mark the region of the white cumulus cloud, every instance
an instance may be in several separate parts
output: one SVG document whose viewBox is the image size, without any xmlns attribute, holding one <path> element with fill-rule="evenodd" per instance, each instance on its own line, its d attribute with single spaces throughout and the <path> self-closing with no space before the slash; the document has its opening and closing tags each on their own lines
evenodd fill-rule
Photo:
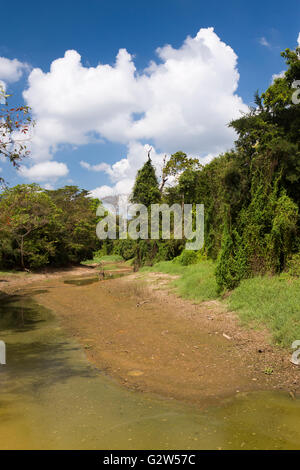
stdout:
<svg viewBox="0 0 300 470">
<path fill-rule="evenodd" d="M 19 168 L 20 175 L 29 180 L 37 182 L 41 182 L 51 180 L 49 181 L 55 182 L 58 178 L 68 175 L 68 169 L 66 164 L 54 161 L 48 161 L 44 162 L 38 163 L 30 167 L 27 167 L 23 165 Z"/>
<path fill-rule="evenodd" d="M 112 186 L 103 185 L 91 191 L 92 195 L 99 198 L 120 194 L 129 194 L 132 190 L 136 174 L 148 157 L 148 151 L 150 150 L 151 159 L 158 176 L 160 175 L 163 161 L 164 154 L 157 152 L 154 148 L 147 145 L 143 145 L 138 142 L 133 142 L 128 145 L 127 156 L 112 165 L 106 165 L 105 169 L 102 170 L 108 175 L 111 182 L 113 183 Z M 89 165 L 89 170 L 93 171 L 95 166 Z M 86 165 L 85 162 L 81 162 L 82 167 Z"/>
<path fill-rule="evenodd" d="M 23 74 L 25 70 L 29 70 L 29 68 L 28 64 L 20 62 L 19 60 L 15 59 L 9 59 L 4 57 L 0 57 L 0 79 L 2 83 L 3 84 L 15 82 L 19 80 Z"/>
<path fill-rule="evenodd" d="M 133 180 L 137 170 L 145 159 L 144 142 L 154 144 L 159 159 L 165 153 L 173 153 L 180 149 L 191 155 L 208 159 L 207 155 L 219 153 L 231 147 L 235 136 L 234 131 L 227 127 L 228 122 L 240 116 L 240 112 L 247 112 L 248 108 L 237 94 L 239 75 L 237 68 L 237 56 L 231 47 L 222 42 L 212 28 L 203 28 L 193 37 L 188 37 L 178 49 L 168 44 L 156 50 L 158 60 L 151 62 L 147 68 L 141 71 L 137 70 L 132 56 L 124 49 L 120 49 L 113 65 L 99 63 L 96 67 L 83 67 L 79 53 L 69 49 L 62 58 L 52 61 L 49 73 L 36 68 L 29 74 L 28 87 L 24 92 L 24 98 L 33 111 L 36 122 L 31 146 L 32 158 L 38 163 L 50 161 L 62 144 L 79 145 L 106 140 L 127 145 L 129 154 L 113 165 L 101 161 L 95 165 L 85 162 L 79 164 L 88 171 L 104 171 L 115 186 Z"/>
</svg>

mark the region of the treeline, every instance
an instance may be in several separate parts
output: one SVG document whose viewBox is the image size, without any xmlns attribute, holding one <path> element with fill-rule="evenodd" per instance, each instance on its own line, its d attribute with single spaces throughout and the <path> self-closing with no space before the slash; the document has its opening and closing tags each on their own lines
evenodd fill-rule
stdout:
<svg viewBox="0 0 300 470">
<path fill-rule="evenodd" d="M 3 192 L 0 197 L 0 266 L 4 268 L 35 268 L 49 264 L 59 266 L 91 258 L 94 251 L 98 250 L 104 254 L 118 253 L 125 259 L 134 259 L 135 267 L 163 260 L 169 260 L 179 256 L 182 263 L 187 264 L 206 257 L 216 261 L 216 277 L 219 289 L 232 289 L 244 278 L 259 274 L 279 273 L 291 265 L 300 273 L 300 235 L 299 216 L 300 194 L 300 115 L 299 94 L 293 87 L 294 82 L 300 79 L 300 47 L 295 51 L 287 50 L 282 53 L 288 67 L 284 75 L 274 81 L 264 93 L 255 95 L 255 105 L 250 112 L 229 124 L 238 133 L 234 148 L 204 166 L 196 159 L 191 159 L 183 152 L 177 152 L 164 162 L 162 174 L 159 182 L 149 155 L 148 160 L 138 172 L 131 197 L 131 202 L 144 204 L 165 203 L 171 205 L 175 203 L 205 204 L 205 245 L 199 253 L 184 251 L 185 240 L 107 240 L 100 242 L 96 237 L 96 211 L 99 201 L 91 199 L 86 191 L 70 186 L 53 191 L 42 190 L 38 185 L 21 185 Z"/>
<path fill-rule="evenodd" d="M 88 191 L 78 189 L 75 185 L 51 191 L 43 189 L 34 183 L 30 185 L 19 185 L 13 188 L 7 189 L 0 195 L 0 268 L 5 269 L 36 269 L 47 265 L 60 266 L 77 263 L 92 256 L 94 251 L 100 248 L 100 243 L 96 236 L 95 229 L 97 221 L 96 216 L 96 210 L 100 201 L 88 197 Z"/>
<path fill-rule="evenodd" d="M 255 94 L 255 105 L 248 114 L 230 123 L 231 127 L 235 129 L 238 137 L 233 149 L 216 158 L 206 166 L 201 166 L 197 160 L 191 160 L 182 152 L 175 153 L 165 165 L 160 186 L 157 179 L 150 158 L 138 173 L 131 201 L 147 204 L 161 202 L 172 203 L 205 203 L 205 245 L 199 256 L 208 256 L 217 261 L 216 276 L 220 290 L 233 288 L 244 278 L 258 274 L 277 273 L 287 268 L 288 264 L 299 260 L 300 238 L 299 215 L 300 193 L 300 105 L 291 98 L 296 94 L 292 84 L 300 78 L 300 47 L 295 51 L 286 50 L 282 55 L 285 59 L 288 68 L 283 77 L 276 79 L 264 94 Z M 128 240 L 114 242 L 109 248 L 126 257 L 134 256 L 139 264 L 149 264 L 164 259 L 171 259 L 179 254 L 183 247 L 182 243 L 174 240 L 160 241 L 147 240 L 135 242 Z M 176 184 L 167 188 L 165 184 L 170 176 L 176 177 Z M 196 261 L 196 254 L 186 254 L 185 258 Z"/>
</svg>

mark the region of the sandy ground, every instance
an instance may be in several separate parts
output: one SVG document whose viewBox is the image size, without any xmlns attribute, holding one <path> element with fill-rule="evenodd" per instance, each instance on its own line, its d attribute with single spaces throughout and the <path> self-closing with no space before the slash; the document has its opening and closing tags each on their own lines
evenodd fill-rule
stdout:
<svg viewBox="0 0 300 470">
<path fill-rule="evenodd" d="M 182 400 L 202 406 L 245 391 L 262 390 L 286 390 L 293 397 L 300 392 L 299 381 L 300 368 L 290 363 L 291 352 L 271 346 L 268 332 L 247 329 L 241 326 L 235 313 L 227 311 L 225 305 L 216 300 L 197 304 L 179 298 L 167 288 L 171 276 L 151 273 L 143 274 L 131 274 L 125 277 L 101 281 L 81 286 L 64 284 L 63 280 L 72 276 L 94 276 L 95 272 L 89 268 L 76 268 L 68 271 L 40 274 L 38 278 L 27 276 L 25 283 L 20 279 L 9 279 L 1 284 L 1 289 L 10 292 L 30 287 L 47 289 L 45 293 L 39 293 L 35 297 L 38 302 L 52 310 L 58 317 L 65 330 L 77 340 L 85 350 L 87 357 L 100 369 L 131 389 L 155 393 L 164 397 Z M 267 375 L 269 367 L 274 371 Z"/>
<path fill-rule="evenodd" d="M 26 272 L 4 273 L 0 273 L 0 289 L 4 290 L 8 290 L 12 288 L 24 287 L 26 285 L 40 281 L 55 279 L 60 279 L 64 277 L 79 276 L 88 274 L 93 275 L 94 273 L 93 266 L 72 266 L 70 267 L 57 269 L 53 268 L 54 269 L 47 268 L 38 272 Z"/>
</svg>

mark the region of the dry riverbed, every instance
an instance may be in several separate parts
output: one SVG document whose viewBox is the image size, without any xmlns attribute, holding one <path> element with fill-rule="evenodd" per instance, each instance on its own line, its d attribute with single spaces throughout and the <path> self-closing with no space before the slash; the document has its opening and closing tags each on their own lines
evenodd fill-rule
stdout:
<svg viewBox="0 0 300 470">
<path fill-rule="evenodd" d="M 1 275 L 1 290 L 11 293 L 38 290 L 35 299 L 57 315 L 66 331 L 82 345 L 88 358 L 100 369 L 131 389 L 155 393 L 167 398 L 177 399 L 203 406 L 243 392 L 258 390 L 286 390 L 292 398 L 299 392 L 299 368 L 290 363 L 290 352 L 271 346 L 268 332 L 247 329 L 241 326 L 235 313 L 227 311 L 225 306 L 217 300 L 197 304 L 179 298 L 168 290 L 168 283 L 172 276 L 151 273 L 131 274 L 125 277 L 95 282 L 87 285 L 65 284 L 66 278 L 91 277 L 98 276 L 93 268 L 78 267 L 70 270 L 18 277 Z"/>
</svg>

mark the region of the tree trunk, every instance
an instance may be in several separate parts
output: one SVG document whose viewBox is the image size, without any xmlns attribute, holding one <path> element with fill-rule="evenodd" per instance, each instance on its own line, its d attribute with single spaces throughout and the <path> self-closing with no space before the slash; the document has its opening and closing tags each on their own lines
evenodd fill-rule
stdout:
<svg viewBox="0 0 300 470">
<path fill-rule="evenodd" d="M 22 235 L 21 239 L 20 248 L 21 266 L 23 269 L 24 270 L 26 269 L 24 263 L 24 238 Z"/>
</svg>

